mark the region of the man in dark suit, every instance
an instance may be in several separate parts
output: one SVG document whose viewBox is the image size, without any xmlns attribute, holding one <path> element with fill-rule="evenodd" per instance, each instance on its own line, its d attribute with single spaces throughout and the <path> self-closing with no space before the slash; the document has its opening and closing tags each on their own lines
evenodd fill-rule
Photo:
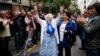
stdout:
<svg viewBox="0 0 100 56">
<path fill-rule="evenodd" d="M 84 26 L 86 37 L 85 44 L 87 56 L 100 56 L 100 3 L 99 2 L 94 4 L 93 4 L 90 10 L 93 12 L 93 16 L 90 21 L 86 24 Z"/>
</svg>

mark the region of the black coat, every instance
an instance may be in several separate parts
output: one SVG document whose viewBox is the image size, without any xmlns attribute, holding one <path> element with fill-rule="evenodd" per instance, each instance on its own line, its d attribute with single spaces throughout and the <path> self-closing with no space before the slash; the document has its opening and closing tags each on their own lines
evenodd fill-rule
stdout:
<svg viewBox="0 0 100 56">
<path fill-rule="evenodd" d="M 26 24 L 24 18 L 25 20 L 25 16 L 19 16 L 21 15 L 17 16 L 14 20 L 14 25 L 15 31 L 24 30 L 26 30 Z"/>
</svg>

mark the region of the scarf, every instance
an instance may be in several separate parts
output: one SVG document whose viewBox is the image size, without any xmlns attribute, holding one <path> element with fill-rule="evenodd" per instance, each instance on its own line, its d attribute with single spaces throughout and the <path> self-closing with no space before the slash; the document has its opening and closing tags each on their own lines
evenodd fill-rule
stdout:
<svg viewBox="0 0 100 56">
<path fill-rule="evenodd" d="M 55 29 L 52 27 L 54 26 L 50 25 L 52 24 L 47 22 L 47 27 L 46 32 L 51 36 L 55 35 L 54 34 Z"/>
</svg>

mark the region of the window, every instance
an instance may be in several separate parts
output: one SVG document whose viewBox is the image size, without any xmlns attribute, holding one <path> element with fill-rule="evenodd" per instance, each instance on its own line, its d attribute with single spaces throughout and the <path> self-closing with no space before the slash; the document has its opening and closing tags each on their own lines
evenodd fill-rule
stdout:
<svg viewBox="0 0 100 56">
<path fill-rule="evenodd" d="M 13 2 L 21 4 L 21 0 L 13 0 Z"/>
<path fill-rule="evenodd" d="M 12 0 L 0 0 L 2 2 L 12 2 Z"/>
</svg>

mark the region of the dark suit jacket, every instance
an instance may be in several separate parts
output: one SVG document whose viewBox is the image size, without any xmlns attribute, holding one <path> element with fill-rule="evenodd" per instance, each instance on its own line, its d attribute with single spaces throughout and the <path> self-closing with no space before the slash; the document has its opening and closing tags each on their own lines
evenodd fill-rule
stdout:
<svg viewBox="0 0 100 56">
<path fill-rule="evenodd" d="M 84 27 L 86 35 L 86 42 L 85 40 L 86 43 L 85 44 L 86 48 L 90 48 L 95 49 L 96 48 L 100 48 L 100 16 L 96 16 L 94 17 L 93 17 L 91 22 L 90 23 L 85 25 Z"/>
</svg>

